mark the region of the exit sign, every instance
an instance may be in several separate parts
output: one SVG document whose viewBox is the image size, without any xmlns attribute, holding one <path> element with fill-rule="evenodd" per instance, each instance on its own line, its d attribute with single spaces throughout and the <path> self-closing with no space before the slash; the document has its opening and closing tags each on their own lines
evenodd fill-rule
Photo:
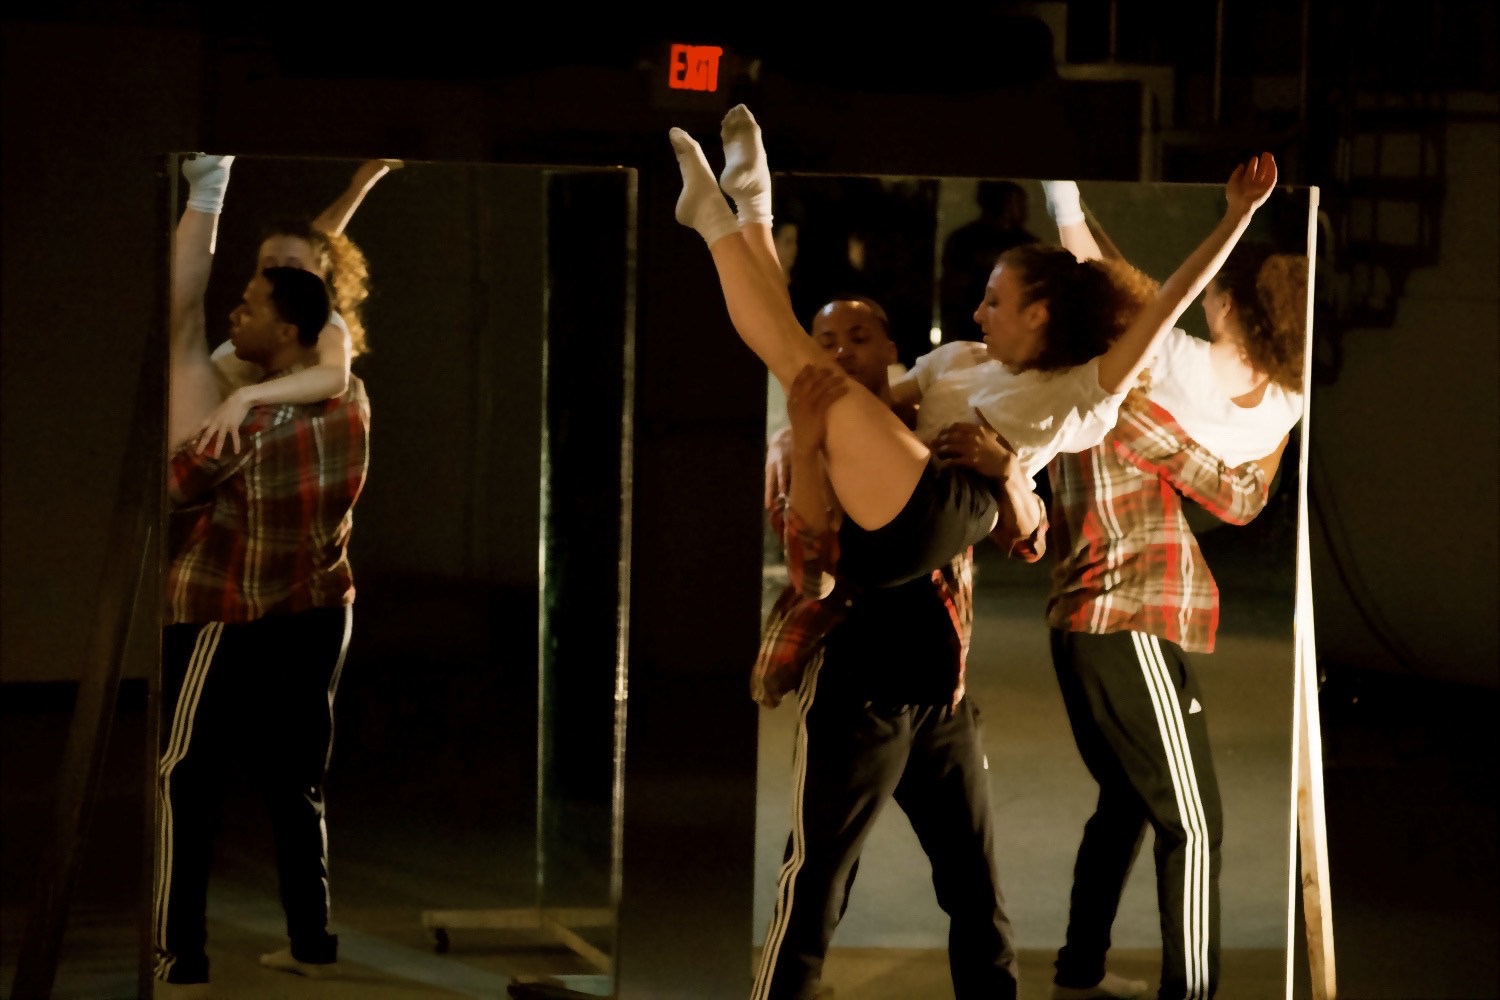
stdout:
<svg viewBox="0 0 1500 1000">
<path fill-rule="evenodd" d="M 759 78 L 760 61 L 719 44 L 708 44 L 706 39 L 700 39 L 700 43 L 661 41 L 655 43 L 652 58 L 636 63 L 643 73 L 642 78 L 651 106 L 664 111 L 695 113 L 723 113 L 732 104 L 742 100 L 754 100 L 750 90 Z"/>
<path fill-rule="evenodd" d="M 682 90 L 714 93 L 718 90 L 720 62 L 723 52 L 721 46 L 674 44 L 670 45 L 668 67 L 668 87 L 673 90 Z"/>
</svg>

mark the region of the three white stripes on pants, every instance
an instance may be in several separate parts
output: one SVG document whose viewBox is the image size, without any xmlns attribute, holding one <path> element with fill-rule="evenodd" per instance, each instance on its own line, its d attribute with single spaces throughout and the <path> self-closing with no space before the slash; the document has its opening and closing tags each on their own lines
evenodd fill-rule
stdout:
<svg viewBox="0 0 1500 1000">
<path fill-rule="evenodd" d="M 777 898 L 771 924 L 766 934 L 761 961 L 750 1000 L 767 1000 L 781 949 L 792 913 L 796 880 L 806 860 L 806 845 L 803 811 L 807 766 L 808 732 L 807 719 L 815 698 L 817 678 L 824 656 L 820 651 L 807 664 L 798 694 L 799 720 L 794 756 L 791 835 L 792 847 L 790 856 L 782 867 L 778 881 Z"/>
<path fill-rule="evenodd" d="M 1132 631 L 1132 638 L 1156 715 L 1172 780 L 1176 803 L 1185 833 L 1183 904 L 1183 952 L 1185 968 L 1185 995 L 1188 1000 L 1201 1000 L 1207 996 L 1209 976 L 1208 959 L 1210 908 L 1210 849 L 1206 817 L 1199 791 L 1180 703 L 1157 637 Z"/>
<path fill-rule="evenodd" d="M 157 978 L 165 978 L 173 962 L 167 947 L 168 898 L 173 870 L 173 817 L 170 793 L 172 771 L 187 753 L 202 689 L 224 627 L 223 623 L 210 623 L 199 630 L 174 713 L 168 746 L 159 765 L 159 776 L 155 890 L 154 895 L 154 938 L 157 948 L 165 957 L 160 959 L 156 971 Z"/>
<path fill-rule="evenodd" d="M 1133 632 L 1132 640 L 1154 708 L 1185 836 L 1183 902 L 1183 952 L 1185 968 L 1185 995 L 1188 1000 L 1205 1000 L 1209 979 L 1208 958 L 1210 927 L 1211 858 L 1206 816 L 1198 786 L 1182 710 L 1157 637 Z M 802 807 L 807 769 L 807 717 L 813 704 L 821 657 L 817 657 L 807 668 L 799 695 L 799 724 L 793 776 L 792 851 L 780 873 L 776 908 L 765 940 L 762 957 L 751 1000 L 767 1000 L 775 968 L 791 916 L 796 879 L 807 857 Z"/>
</svg>

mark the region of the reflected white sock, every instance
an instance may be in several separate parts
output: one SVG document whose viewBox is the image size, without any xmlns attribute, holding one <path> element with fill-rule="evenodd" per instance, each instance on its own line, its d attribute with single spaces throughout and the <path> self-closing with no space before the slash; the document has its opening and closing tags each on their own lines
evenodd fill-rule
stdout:
<svg viewBox="0 0 1500 1000">
<path fill-rule="evenodd" d="M 726 235 L 738 232 L 739 224 L 718 186 L 699 144 L 681 128 L 671 128 L 669 135 L 683 178 L 683 189 L 676 204 L 675 215 L 677 221 L 696 230 L 710 246 Z"/>
<path fill-rule="evenodd" d="M 216 215 L 221 213 L 228 183 L 230 168 L 234 159 L 234 155 L 212 156 L 200 154 L 192 158 L 183 160 L 181 166 L 182 173 L 189 183 L 188 207 L 203 213 Z"/>
<path fill-rule="evenodd" d="M 1040 183 L 1045 195 L 1049 212 L 1059 228 L 1086 221 L 1081 204 L 1081 196 L 1076 182 L 1045 180 Z"/>
<path fill-rule="evenodd" d="M 721 135 L 725 157 L 725 166 L 720 176 L 720 187 L 734 201 L 740 224 L 761 223 L 769 225 L 773 221 L 771 180 L 760 127 L 748 109 L 742 103 L 731 109 L 721 122 Z"/>
</svg>

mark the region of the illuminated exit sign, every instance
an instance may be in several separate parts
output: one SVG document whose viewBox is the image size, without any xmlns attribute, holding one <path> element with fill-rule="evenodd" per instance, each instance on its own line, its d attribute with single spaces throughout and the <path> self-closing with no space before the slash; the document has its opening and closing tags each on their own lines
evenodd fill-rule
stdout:
<svg viewBox="0 0 1500 1000">
<path fill-rule="evenodd" d="M 723 51 L 719 46 L 672 44 L 669 51 L 668 74 L 668 85 L 669 89 L 705 92 L 714 92 L 718 90 L 720 62 Z"/>
</svg>

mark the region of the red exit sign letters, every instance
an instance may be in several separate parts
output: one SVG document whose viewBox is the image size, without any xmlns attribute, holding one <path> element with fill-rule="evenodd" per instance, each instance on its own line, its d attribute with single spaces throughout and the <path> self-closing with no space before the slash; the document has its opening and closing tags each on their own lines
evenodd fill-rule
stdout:
<svg viewBox="0 0 1500 1000">
<path fill-rule="evenodd" d="M 719 65 L 723 51 L 721 47 L 696 45 L 671 44 L 668 73 L 668 84 L 671 89 L 713 92 L 717 90 Z"/>
</svg>

